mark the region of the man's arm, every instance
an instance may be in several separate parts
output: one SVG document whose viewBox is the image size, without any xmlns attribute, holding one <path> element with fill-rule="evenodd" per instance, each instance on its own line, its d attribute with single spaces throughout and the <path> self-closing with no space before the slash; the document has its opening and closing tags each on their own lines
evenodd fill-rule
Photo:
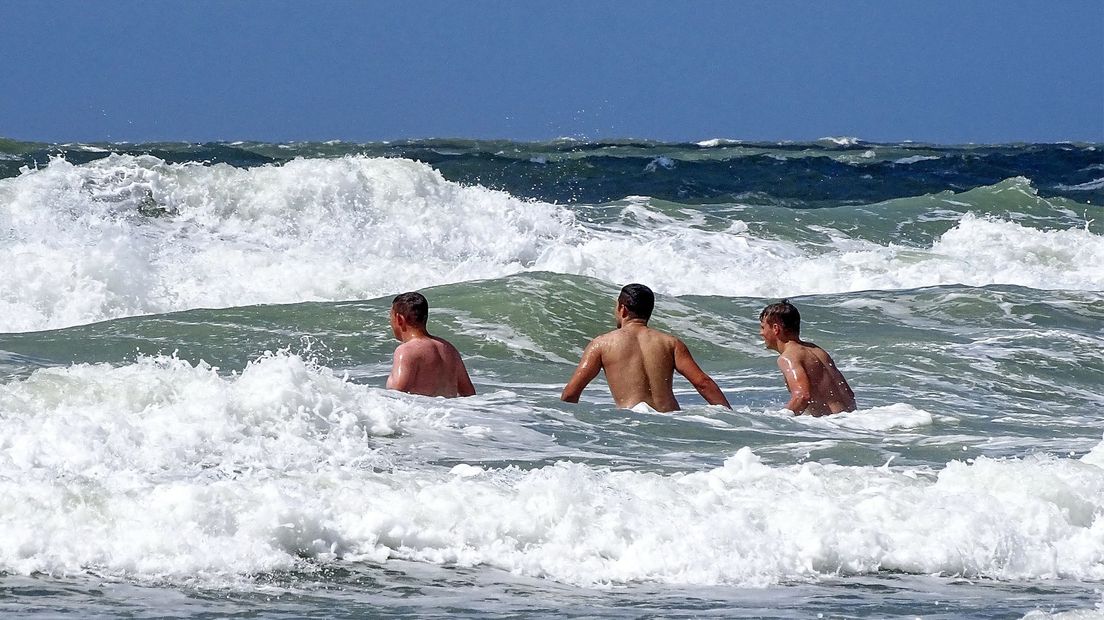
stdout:
<svg viewBox="0 0 1104 620">
<path fill-rule="evenodd" d="M 457 392 L 460 397 L 474 396 L 476 391 L 464 364 L 457 352 L 458 374 Z"/>
<path fill-rule="evenodd" d="M 777 363 L 784 377 L 787 387 L 791 393 L 791 397 L 785 408 L 799 415 L 807 408 L 811 400 L 811 394 L 812 388 L 811 383 L 804 369 L 800 364 L 793 361 L 784 356 L 779 356 Z"/>
<path fill-rule="evenodd" d="M 394 351 L 393 364 L 392 369 L 386 383 L 386 388 L 406 392 L 410 392 L 413 385 L 416 374 L 416 366 L 413 358 L 401 345 Z"/>
<path fill-rule="evenodd" d="M 573 403 L 577 403 L 583 390 L 597 375 L 602 368 L 601 351 L 596 339 L 590 342 L 584 351 L 581 360 L 572 376 L 563 390 L 561 396 L 562 401 Z"/>
<path fill-rule="evenodd" d="M 685 345 L 681 340 L 676 340 L 675 349 L 675 369 L 689 381 L 703 398 L 711 405 L 721 405 L 731 410 L 729 402 L 714 380 L 700 368 Z"/>
<path fill-rule="evenodd" d="M 844 376 L 835 363 L 833 358 L 828 354 L 828 360 L 832 368 L 835 372 L 839 379 L 839 383 L 845 390 L 852 401 L 855 401 L 855 394 Z"/>
</svg>

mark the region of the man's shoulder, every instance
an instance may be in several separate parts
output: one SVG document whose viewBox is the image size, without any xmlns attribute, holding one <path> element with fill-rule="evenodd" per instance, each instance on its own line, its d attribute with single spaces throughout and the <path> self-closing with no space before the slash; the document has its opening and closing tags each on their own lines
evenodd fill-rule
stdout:
<svg viewBox="0 0 1104 620">
<path fill-rule="evenodd" d="M 395 348 L 395 354 L 397 355 L 401 354 L 407 356 L 412 356 L 417 354 L 421 350 L 421 346 L 414 340 L 403 342 Z"/>
<path fill-rule="evenodd" d="M 651 327 L 647 327 L 646 337 L 653 342 L 658 343 L 667 348 L 673 349 L 683 342 L 675 335 Z"/>
<path fill-rule="evenodd" d="M 411 354 L 421 354 L 431 351 L 438 346 L 435 338 L 415 338 L 402 343 L 396 348 L 396 352 L 401 352 Z"/>
<path fill-rule="evenodd" d="M 439 337 L 435 336 L 431 338 L 436 344 L 440 348 L 451 355 L 460 356 L 459 350 L 451 342 Z"/>
<path fill-rule="evenodd" d="M 593 338 L 590 343 L 592 345 L 599 345 L 615 341 L 624 336 L 618 328 L 599 335 Z"/>
<path fill-rule="evenodd" d="M 796 341 L 792 341 L 785 344 L 779 352 L 779 358 L 780 360 L 784 359 L 793 362 L 798 362 L 805 358 L 809 353 L 802 343 Z"/>
<path fill-rule="evenodd" d="M 592 340 L 591 346 L 615 353 L 622 350 L 637 350 L 654 351 L 659 348 L 673 353 L 681 341 L 673 335 L 649 327 L 642 330 L 634 330 L 616 329 L 601 335 Z"/>
<path fill-rule="evenodd" d="M 826 351 L 814 343 L 806 341 L 795 341 L 788 344 L 779 356 L 795 362 L 802 363 L 814 363 L 814 361 L 820 361 L 827 355 Z"/>
</svg>

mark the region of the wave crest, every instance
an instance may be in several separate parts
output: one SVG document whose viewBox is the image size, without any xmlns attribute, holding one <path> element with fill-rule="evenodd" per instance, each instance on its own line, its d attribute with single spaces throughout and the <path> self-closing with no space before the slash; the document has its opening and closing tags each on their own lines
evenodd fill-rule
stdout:
<svg viewBox="0 0 1104 620">
<path fill-rule="evenodd" d="M 168 164 L 152 156 L 112 155 L 79 167 L 57 158 L 47 168 L 0 181 L 0 259 L 7 271 L 0 283 L 0 331 L 41 330 L 127 316 L 208 307 L 374 298 L 407 290 L 539 270 L 593 277 L 615 284 L 643 281 L 662 293 L 773 297 L 962 284 L 977 286 L 1004 284 L 1046 289 L 1104 290 L 1104 238 L 1085 227 L 1044 230 L 1029 226 L 1049 211 L 1069 220 L 1070 208 L 1040 199 L 1028 179 L 1018 178 L 956 195 L 942 194 L 853 209 L 795 211 L 776 207 L 732 207 L 715 214 L 711 207 L 674 209 L 645 197 L 597 208 L 599 215 L 576 216 L 596 209 L 521 200 L 503 192 L 449 182 L 428 165 L 408 160 L 349 156 L 337 159 L 297 159 L 282 165 L 240 169 L 228 165 Z M 925 242 L 892 232 L 895 224 L 934 229 Z M 1006 213 L 997 217 L 982 214 L 995 207 Z"/>
<path fill-rule="evenodd" d="M 521 201 L 501 192 L 449 183 L 429 166 L 408 160 L 349 157 L 332 160 L 294 160 L 284 165 L 242 169 L 225 165 L 167 164 L 153 157 L 114 155 L 79 167 L 57 158 L 46 168 L 0 182 L 0 228 L 10 231 L 0 250 L 0 262 L 12 266 L 0 286 L 0 309 L 6 318 L 0 329 L 18 331 L 58 327 L 111 318 L 192 308 L 376 297 L 389 292 L 514 273 L 534 264 L 546 247 L 575 235 L 572 212 L 543 203 Z"/>
</svg>

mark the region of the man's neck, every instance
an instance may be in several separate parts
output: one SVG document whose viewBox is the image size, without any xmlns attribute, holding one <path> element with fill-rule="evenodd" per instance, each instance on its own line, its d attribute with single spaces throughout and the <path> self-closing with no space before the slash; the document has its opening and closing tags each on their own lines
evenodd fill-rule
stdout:
<svg viewBox="0 0 1104 620">
<path fill-rule="evenodd" d="M 424 327 L 411 327 L 403 331 L 400 340 L 404 343 L 419 339 L 429 338 L 431 336 Z"/>
<path fill-rule="evenodd" d="M 780 335 L 778 342 L 777 350 L 780 354 L 784 351 L 789 343 L 793 343 L 802 344 L 800 339 L 797 335 L 788 333 Z"/>
<path fill-rule="evenodd" d="M 637 318 L 628 318 L 622 320 L 620 327 L 621 329 L 630 328 L 648 328 L 647 321 L 643 319 Z"/>
</svg>

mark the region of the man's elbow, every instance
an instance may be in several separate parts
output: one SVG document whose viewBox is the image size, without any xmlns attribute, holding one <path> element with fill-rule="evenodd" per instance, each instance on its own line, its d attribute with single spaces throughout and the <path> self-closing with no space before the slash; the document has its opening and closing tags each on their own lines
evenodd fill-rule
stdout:
<svg viewBox="0 0 1104 620">
<path fill-rule="evenodd" d="M 801 391 L 796 391 L 791 394 L 791 398 L 787 408 L 794 412 L 796 414 L 800 414 L 806 410 L 811 402 L 811 398 L 809 394 Z"/>
<path fill-rule="evenodd" d="M 561 401 L 569 403 L 578 403 L 580 395 L 578 392 L 569 391 L 565 389 L 561 394 L 560 399 Z"/>
<path fill-rule="evenodd" d="M 720 405 L 730 409 L 731 407 L 719 386 L 715 381 L 707 377 L 703 380 L 692 384 L 701 396 L 711 405 Z"/>
</svg>

